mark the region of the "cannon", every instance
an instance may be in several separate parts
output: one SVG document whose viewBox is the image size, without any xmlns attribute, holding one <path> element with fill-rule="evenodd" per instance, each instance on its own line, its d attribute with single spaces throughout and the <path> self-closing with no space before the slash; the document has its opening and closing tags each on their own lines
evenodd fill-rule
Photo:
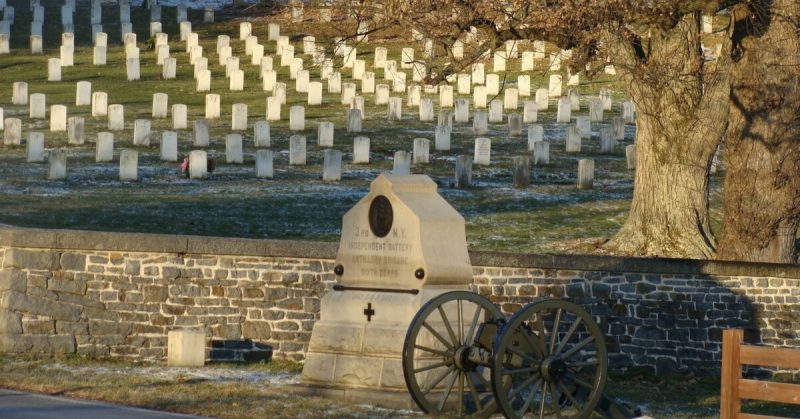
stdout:
<svg viewBox="0 0 800 419">
<path fill-rule="evenodd" d="M 456 413 L 460 416 L 487 417 L 498 412 L 509 418 L 533 417 L 585 418 L 596 412 L 607 418 L 626 418 L 636 416 L 625 406 L 603 394 L 608 370 L 606 346 L 603 334 L 589 313 L 576 304 L 565 300 L 543 299 L 527 304 L 508 319 L 486 297 L 467 291 L 453 291 L 441 294 L 423 305 L 413 319 L 407 331 L 402 353 L 403 372 L 408 390 L 420 409 L 429 414 Z"/>
</svg>

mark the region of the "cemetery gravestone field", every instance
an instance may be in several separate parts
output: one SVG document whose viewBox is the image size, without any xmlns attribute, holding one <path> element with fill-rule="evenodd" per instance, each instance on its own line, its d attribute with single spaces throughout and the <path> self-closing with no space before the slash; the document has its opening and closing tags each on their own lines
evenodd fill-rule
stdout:
<svg viewBox="0 0 800 419">
<path fill-rule="evenodd" d="M 624 137 L 610 152 L 601 152 L 600 130 L 622 115 L 624 97 L 612 76 L 600 75 L 591 81 L 582 76 L 579 86 L 564 86 L 564 96 L 570 87 L 580 92 L 580 110 L 572 110 L 570 123 L 556 123 L 558 97 L 550 98 L 547 110 L 539 110 L 535 122 L 528 120 L 526 101 L 533 101 L 536 89 L 548 89 L 551 74 L 547 60 L 536 60 L 534 71 L 521 71 L 522 59 L 507 58 L 505 72 L 494 73 L 491 56 L 484 61 L 486 74 L 497 74 L 500 85 L 516 89 L 519 75 L 528 76 L 531 96 L 519 96 L 514 110 L 504 109 L 502 122 L 489 122 L 486 132 L 476 136 L 471 120 L 450 122 L 450 150 L 434 149 L 437 120 L 421 122 L 418 105 L 409 105 L 407 92 L 388 93 L 400 99 L 401 120 L 387 120 L 389 104 L 376 105 L 376 93 L 362 91 L 362 81 L 353 79 L 353 69 L 341 68 L 343 57 L 334 55 L 334 29 L 311 18 L 299 23 L 289 23 L 287 14 L 252 18 L 252 35 L 271 61 L 277 82 L 272 92 L 262 90 L 261 64 L 252 64 L 240 35 L 242 16 L 217 15 L 214 23 L 203 23 L 203 10 L 187 10 L 193 33 L 207 64 L 212 80 L 209 92 L 198 92 L 186 42 L 181 40 L 176 8 L 161 6 L 161 30 L 168 35 L 169 55 L 175 59 L 176 79 L 165 80 L 150 31 L 150 10 L 130 7 L 131 29 L 137 34 L 140 80 L 128 81 L 118 5 L 102 4 L 102 27 L 107 36 L 106 65 L 94 65 L 90 3 L 78 2 L 74 17 L 74 66 L 61 68 L 61 81 L 48 81 L 48 59 L 60 57 L 62 25 L 42 25 L 43 54 L 31 53 L 29 38 L 33 14 L 25 1 L 9 0 L 16 12 L 10 39 L 11 53 L 0 55 L 0 105 L 6 118 L 22 119 L 22 145 L 0 145 L 0 222 L 32 227 L 130 231 L 265 238 L 295 238 L 334 241 L 339 237 L 341 217 L 368 189 L 369 182 L 381 173 L 392 171 L 396 151 L 412 152 L 417 138 L 430 140 L 429 163 L 412 163 L 411 173 L 431 175 L 443 195 L 466 219 L 470 249 L 524 252 L 559 251 L 591 251 L 601 239 L 610 237 L 623 224 L 633 188 L 633 171 L 627 169 L 625 146 L 632 144 L 636 126 L 624 125 Z M 444 94 L 414 85 L 412 71 L 402 68 L 401 50 L 412 46 L 421 57 L 424 43 L 412 41 L 410 34 L 390 33 L 384 38 L 374 35 L 353 47 L 377 85 L 396 86 L 395 79 L 384 81 L 384 69 L 375 68 L 375 49 L 384 47 L 397 72 L 407 71 L 405 83 L 433 102 L 433 115 L 439 114 L 441 100 L 467 99 L 470 120 L 476 112 L 473 94 L 459 94 L 457 77 Z M 91 82 L 92 97 L 124 108 L 124 129 L 114 132 L 113 161 L 97 161 L 96 144 L 99 132 L 110 131 L 107 115 L 93 115 L 92 106 L 76 105 L 76 86 L 81 81 Z M 268 23 L 280 23 L 280 34 L 293 48 L 311 82 L 322 82 L 321 105 L 309 104 L 308 93 L 298 92 L 288 66 L 282 66 Z M 46 149 L 66 148 L 67 172 L 65 180 L 48 180 L 48 163 L 28 163 L 25 143 L 30 132 L 43 132 Z M 612 92 L 613 103 L 600 122 L 591 122 L 591 137 L 583 137 L 579 153 L 565 153 L 566 132 L 579 116 L 588 119 L 590 101 L 598 99 L 602 88 Z M 513 159 L 534 154 L 528 143 L 529 124 L 543 125 L 543 140 L 549 144 L 549 165 L 537 165 L 531 157 L 530 185 L 513 188 Z M 323 74 L 339 71 L 341 87 L 353 82 L 357 98 L 363 98 L 362 132 L 347 132 L 347 112 L 350 106 L 341 104 L 342 93 L 331 93 Z M 472 165 L 472 187 L 455 189 L 455 166 L 458 155 L 473 155 L 477 136 L 491 139 L 490 165 Z M 68 144 L 66 132 L 50 132 L 50 108 L 53 104 L 67 106 L 67 117 L 84 117 L 84 145 Z M 269 121 L 269 147 L 255 147 L 255 123 L 266 119 L 267 98 L 282 88 L 285 93 L 280 120 Z M 26 81 L 28 94 L 43 93 L 46 98 L 46 119 L 30 119 L 28 104 L 12 104 L 13 83 Z M 205 150 L 216 168 L 205 178 L 191 179 L 181 173 L 180 163 L 193 150 Z M 209 118 L 209 145 L 193 145 L 194 122 L 207 117 L 207 93 L 219 95 L 219 118 Z M 169 110 L 175 104 L 185 105 L 187 125 L 173 123 L 172 111 L 165 117 L 153 118 L 153 94 L 166 94 Z M 245 89 L 231 92 L 225 65 L 219 65 L 219 54 L 228 52 L 239 58 Z M 122 148 L 138 151 L 137 181 L 119 181 L 119 159 Z M 328 148 L 341 152 L 341 181 L 323 180 L 323 164 Z M 225 137 L 235 132 L 243 137 L 243 164 L 226 164 Z M 179 162 L 162 161 L 159 145 L 164 131 L 176 131 Z M 580 190 L 576 187 L 579 159 L 595 160 L 593 189 Z M 313 55 L 304 54 L 304 36 L 310 34 L 334 63 L 333 69 L 317 65 Z M 290 136 L 296 134 L 306 136 L 306 165 L 290 165 Z M 353 139 L 358 136 L 370 138 L 369 164 L 353 163 Z M 272 174 L 256 177 L 256 152 L 264 148 L 273 151 Z M 248 105 L 247 128 L 238 132 L 231 128 L 233 104 Z M 134 120 L 150 122 L 150 145 L 133 144 Z M 319 146 L 319 125 L 326 122 L 334 125 L 333 147 Z M 300 131 L 290 130 L 289 109 L 303 105 L 305 121 Z M 45 23 L 60 19 L 60 2 L 43 0 Z M 509 135 L 509 114 L 525 115 L 521 135 Z M 229 35 L 230 50 L 218 52 L 218 35 Z M 719 181 L 713 178 L 712 200 L 719 201 Z M 503 99 L 506 89 L 487 97 L 486 102 Z M 520 51 L 531 51 L 531 45 L 518 45 Z"/>
</svg>

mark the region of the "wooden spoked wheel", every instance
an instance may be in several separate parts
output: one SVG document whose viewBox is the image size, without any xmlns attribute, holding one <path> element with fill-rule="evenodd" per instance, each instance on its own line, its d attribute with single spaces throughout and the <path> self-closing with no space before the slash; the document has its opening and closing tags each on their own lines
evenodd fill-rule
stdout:
<svg viewBox="0 0 800 419">
<path fill-rule="evenodd" d="M 425 304 L 415 316 L 407 332 L 404 344 L 402 361 L 406 385 L 413 399 L 424 412 L 438 414 L 457 414 L 461 416 L 489 416 L 497 410 L 489 381 L 491 376 L 489 369 L 491 354 L 491 339 L 504 318 L 498 309 L 487 299 L 477 294 L 465 291 L 453 291 L 437 296 Z M 492 337 L 487 340 L 479 341 L 479 335 Z"/>
<path fill-rule="evenodd" d="M 561 300 L 542 300 L 527 305 L 508 320 L 495 341 L 493 352 L 492 378 L 491 382 L 498 407 L 508 418 L 534 417 L 585 418 L 589 417 L 602 396 L 607 376 L 607 355 L 604 337 L 591 315 L 574 303 Z"/>
</svg>

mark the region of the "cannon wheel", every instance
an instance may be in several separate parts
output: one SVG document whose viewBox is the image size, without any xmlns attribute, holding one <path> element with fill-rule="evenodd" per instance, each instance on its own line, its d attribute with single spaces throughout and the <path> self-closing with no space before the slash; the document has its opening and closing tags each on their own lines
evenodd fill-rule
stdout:
<svg viewBox="0 0 800 419">
<path fill-rule="evenodd" d="M 406 385 L 415 402 L 425 413 L 456 413 L 460 416 L 470 415 L 487 417 L 496 411 L 488 375 L 484 373 L 487 368 L 467 361 L 470 348 L 475 347 L 478 333 L 484 322 L 504 320 L 503 314 L 489 300 L 477 294 L 465 291 L 454 291 L 439 295 L 422 306 L 411 322 L 405 338 L 402 361 Z"/>
<path fill-rule="evenodd" d="M 602 396 L 607 376 L 607 355 L 604 337 L 591 315 L 574 303 L 562 300 L 543 300 L 526 305 L 507 321 L 496 340 L 493 352 L 492 387 L 499 408 L 507 418 L 519 418 L 529 414 L 540 417 L 548 416 L 562 418 L 588 418 Z"/>
</svg>

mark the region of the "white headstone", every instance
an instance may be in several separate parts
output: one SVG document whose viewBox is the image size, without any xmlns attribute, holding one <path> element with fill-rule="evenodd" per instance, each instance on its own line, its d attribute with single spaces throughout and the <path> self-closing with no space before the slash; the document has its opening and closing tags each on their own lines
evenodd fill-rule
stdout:
<svg viewBox="0 0 800 419">
<path fill-rule="evenodd" d="M 206 147 L 209 145 L 210 133 L 210 122 L 206 119 L 198 119 L 193 121 L 193 145 L 196 147 Z"/>
<path fill-rule="evenodd" d="M 565 151 L 568 153 L 579 153 L 581 150 L 581 137 L 580 132 L 577 126 L 568 126 L 566 130 Z"/>
<path fill-rule="evenodd" d="M 487 74 L 486 77 L 486 93 L 491 96 L 499 94 L 500 88 L 500 80 L 498 74 Z"/>
<path fill-rule="evenodd" d="M 66 159 L 67 155 L 65 149 L 54 149 L 49 151 L 48 162 L 49 160 L 48 180 L 61 180 L 66 178 L 66 170 L 67 164 Z"/>
<path fill-rule="evenodd" d="M 323 171 L 322 180 L 328 182 L 341 181 L 342 161 L 342 153 L 337 150 L 329 149 L 324 151 L 323 156 Z"/>
<path fill-rule="evenodd" d="M 30 49 L 32 54 L 42 54 L 43 52 L 42 35 L 31 35 L 29 39 L 30 45 Z M 0 44 L 2 44 L 2 37 L 4 34 L 0 36 Z"/>
<path fill-rule="evenodd" d="M 600 99 L 591 99 L 589 103 L 589 113 L 591 122 L 600 122 L 604 120 L 603 115 L 604 111 L 603 106 L 603 101 Z"/>
<path fill-rule="evenodd" d="M 415 138 L 413 144 L 413 164 L 429 164 L 430 146 L 430 140 L 423 138 Z"/>
<path fill-rule="evenodd" d="M 498 123 L 503 121 L 503 103 L 498 99 L 496 99 L 491 101 L 489 109 L 489 122 Z"/>
<path fill-rule="evenodd" d="M 533 144 L 534 165 L 549 165 L 549 143 L 545 141 L 538 141 Z"/>
<path fill-rule="evenodd" d="M 48 58 L 48 76 L 47 81 L 61 81 L 61 62 L 59 58 Z"/>
<path fill-rule="evenodd" d="M 332 122 L 324 121 L 319 123 L 318 130 L 318 147 L 332 147 L 334 139 L 334 125 Z"/>
<path fill-rule="evenodd" d="M 172 121 L 172 130 L 185 129 L 188 127 L 187 114 L 187 106 L 184 104 L 175 104 L 171 107 Z"/>
<path fill-rule="evenodd" d="M 460 155 L 456 157 L 455 172 L 455 179 L 454 186 L 457 188 L 467 188 L 471 186 L 472 168 L 473 161 L 471 156 L 464 155 Z"/>
<path fill-rule="evenodd" d="M 485 135 L 488 131 L 488 113 L 484 110 L 475 110 L 473 117 L 473 134 L 478 135 Z"/>
<path fill-rule="evenodd" d="M 554 74 L 550 76 L 549 82 L 548 97 L 562 97 L 562 76 L 559 74 Z"/>
<path fill-rule="evenodd" d="M 12 104 L 17 105 L 28 105 L 28 82 L 14 82 L 12 88 Z"/>
<path fill-rule="evenodd" d="M 328 83 L 328 93 L 342 93 L 341 73 L 337 72 L 333 72 L 327 79 Z"/>
<path fill-rule="evenodd" d="M 474 63 L 471 68 L 472 68 L 471 78 L 473 84 L 478 85 L 482 85 L 486 84 L 485 71 L 485 67 L 483 63 Z"/>
<path fill-rule="evenodd" d="M 29 118 L 34 119 L 42 119 L 46 118 L 46 98 L 45 94 L 39 93 L 35 93 L 30 95 L 29 106 Z"/>
<path fill-rule="evenodd" d="M 370 158 L 369 154 L 370 150 L 370 138 L 362 136 L 358 136 L 354 138 L 353 153 L 353 164 L 367 163 L 368 165 Z"/>
<path fill-rule="evenodd" d="M 388 104 L 389 98 L 390 93 L 389 86 L 384 84 L 380 84 L 376 86 L 375 105 Z"/>
<path fill-rule="evenodd" d="M 80 145 L 84 144 L 85 122 L 83 117 L 75 116 L 68 118 L 67 124 L 68 140 L 68 144 L 73 145 Z"/>
<path fill-rule="evenodd" d="M 124 129 L 124 106 L 120 104 L 111 104 L 107 106 L 108 124 L 108 129 L 112 131 Z"/>
<path fill-rule="evenodd" d="M 383 47 L 375 47 L 373 68 L 378 69 L 382 69 L 385 67 L 387 59 L 387 49 Z"/>
<path fill-rule="evenodd" d="M 93 49 L 93 65 L 98 66 L 102 66 L 106 65 L 107 61 L 106 46 L 95 46 Z"/>
<path fill-rule="evenodd" d="M 483 137 L 479 137 L 475 139 L 475 145 L 474 156 L 473 160 L 475 164 L 480 165 L 490 165 L 491 157 L 491 139 Z"/>
<path fill-rule="evenodd" d="M 277 75 L 276 71 L 272 70 L 264 70 L 261 74 L 263 91 L 271 92 L 273 91 L 277 81 Z"/>
<path fill-rule="evenodd" d="M 419 120 L 423 122 L 430 122 L 434 120 L 434 103 L 433 99 L 429 98 L 421 98 L 419 106 Z"/>
<path fill-rule="evenodd" d="M 270 125 L 268 121 L 256 121 L 254 124 L 254 147 L 270 147 L 271 145 Z"/>
<path fill-rule="evenodd" d="M 277 23 L 269 23 L 268 26 L 268 40 L 271 41 L 277 41 L 280 36 L 280 25 Z"/>
<path fill-rule="evenodd" d="M 523 124 L 521 115 L 517 113 L 510 113 L 508 116 L 508 126 L 509 136 L 517 136 L 522 135 Z"/>
<path fill-rule="evenodd" d="M 281 102 L 280 98 L 275 96 L 267 97 L 266 104 L 266 121 L 279 121 L 281 118 Z"/>
<path fill-rule="evenodd" d="M 626 161 L 626 166 L 628 170 L 636 170 L 636 145 L 632 144 L 625 147 Z"/>
<path fill-rule="evenodd" d="M 138 181 L 138 151 L 127 149 L 122 149 L 120 152 L 119 177 L 120 181 Z"/>
<path fill-rule="evenodd" d="M 272 150 L 266 150 L 262 149 L 256 151 L 255 156 L 255 172 L 257 178 L 267 178 L 272 179 L 274 174 L 273 167 L 274 154 Z"/>
<path fill-rule="evenodd" d="M 493 59 L 493 72 L 506 72 L 506 53 L 503 51 L 495 51 Z"/>
<path fill-rule="evenodd" d="M 63 105 L 52 105 L 50 108 L 50 131 L 55 132 L 62 131 L 66 131 L 67 125 L 67 107 Z"/>
<path fill-rule="evenodd" d="M 248 112 L 247 104 L 241 103 L 236 103 L 232 105 L 232 115 L 231 130 L 247 130 Z"/>
<path fill-rule="evenodd" d="M 236 69 L 232 71 L 230 75 L 229 84 L 229 91 L 244 91 L 244 71 Z"/>
<path fill-rule="evenodd" d="M 127 80 L 130 81 L 139 80 L 140 76 L 140 63 L 138 58 L 130 58 L 126 60 L 127 74 Z"/>
<path fill-rule="evenodd" d="M 594 160 L 585 159 L 581 159 L 578 163 L 578 176 L 577 185 L 579 189 L 592 189 L 593 185 L 594 173 Z"/>
<path fill-rule="evenodd" d="M 29 132 L 26 147 L 27 156 L 26 161 L 29 162 L 45 162 L 45 151 L 44 134 L 40 132 Z"/>
<path fill-rule="evenodd" d="M 473 90 L 473 99 L 475 108 L 480 109 L 485 109 L 487 106 L 487 94 L 485 86 L 475 86 Z"/>
<path fill-rule="evenodd" d="M 220 118 L 221 112 L 221 102 L 220 95 L 216 94 L 205 94 L 205 119 L 213 119 Z"/>
<path fill-rule="evenodd" d="M 144 119 L 136 119 L 134 122 L 134 127 L 133 144 L 141 146 L 149 146 L 150 142 L 151 130 L 151 121 Z"/>
<path fill-rule="evenodd" d="M 351 132 L 356 133 L 361 132 L 362 128 L 362 122 L 361 111 L 358 109 L 347 109 L 347 132 Z"/>
<path fill-rule="evenodd" d="M 503 105 L 504 109 L 516 110 L 518 106 L 519 93 L 516 88 L 506 88 L 504 91 L 504 98 Z"/>
<path fill-rule="evenodd" d="M 411 174 L 411 161 L 412 157 L 410 152 L 404 151 L 397 151 L 394 153 L 393 168 L 392 173 L 395 175 L 401 175 L 406 176 Z"/>
<path fill-rule="evenodd" d="M 22 125 L 22 121 L 17 118 L 5 118 L 3 124 L 4 128 L 3 132 L 4 134 L 4 145 L 21 145 Z"/>
<path fill-rule="evenodd" d="M 168 115 L 168 95 L 164 93 L 153 93 L 152 106 L 151 114 L 152 118 L 166 118 Z"/>
<path fill-rule="evenodd" d="M 307 141 L 305 136 L 301 135 L 291 135 L 289 141 L 290 145 L 289 156 L 289 165 L 306 165 L 306 157 Z"/>
<path fill-rule="evenodd" d="M 76 85 L 76 106 L 84 106 L 91 105 L 92 101 L 92 86 L 91 82 L 85 81 L 79 81 Z"/>
<path fill-rule="evenodd" d="M 96 154 L 95 158 L 96 162 L 109 162 L 113 160 L 114 138 L 113 133 L 109 132 L 98 132 L 96 142 Z"/>
<path fill-rule="evenodd" d="M 189 155 L 189 177 L 192 179 L 202 179 L 207 177 L 208 173 L 208 156 L 206 151 L 202 150 L 192 150 Z"/>
<path fill-rule="evenodd" d="M 231 164 L 243 164 L 243 140 L 241 134 L 227 134 L 225 139 L 226 149 L 226 163 Z"/>
<path fill-rule="evenodd" d="M 547 110 L 549 105 L 549 90 L 543 88 L 536 90 L 535 100 L 537 105 L 537 110 Z"/>
<path fill-rule="evenodd" d="M 390 97 L 389 99 L 387 115 L 387 120 L 392 121 L 398 121 L 402 120 L 402 98 L 396 97 Z"/>
<path fill-rule="evenodd" d="M 434 145 L 436 150 L 443 151 L 450 150 L 451 146 L 451 136 L 452 128 L 448 125 L 437 125 L 435 129 L 435 140 Z"/>
</svg>

